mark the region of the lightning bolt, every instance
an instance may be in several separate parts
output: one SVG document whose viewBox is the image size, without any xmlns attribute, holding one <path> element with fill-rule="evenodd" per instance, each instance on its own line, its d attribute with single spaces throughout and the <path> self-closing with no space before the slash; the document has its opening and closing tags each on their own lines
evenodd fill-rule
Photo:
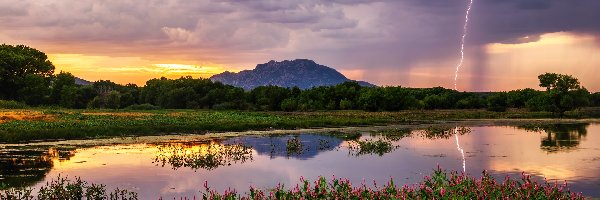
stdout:
<svg viewBox="0 0 600 200">
<path fill-rule="evenodd" d="M 461 43 L 461 50 L 460 48 L 461 53 L 461 57 L 459 62 L 456 68 L 454 82 L 454 89 L 457 90 L 457 85 L 458 73 L 460 68 L 463 64 L 464 60 L 464 53 L 465 39 L 467 35 L 468 31 L 467 32 L 469 18 L 469 14 L 472 7 L 473 1 L 474 0 L 470 0 L 470 2 L 468 5 L 468 6 L 465 17 L 465 22 L 463 27 L 463 31 Z"/>
<path fill-rule="evenodd" d="M 464 151 L 464 149 L 460 147 L 458 135 L 458 127 L 455 127 L 454 133 L 455 131 L 455 137 L 457 148 L 457 149 L 460 153 L 462 156 L 462 162 L 463 172 L 466 172 L 466 161 Z"/>
</svg>

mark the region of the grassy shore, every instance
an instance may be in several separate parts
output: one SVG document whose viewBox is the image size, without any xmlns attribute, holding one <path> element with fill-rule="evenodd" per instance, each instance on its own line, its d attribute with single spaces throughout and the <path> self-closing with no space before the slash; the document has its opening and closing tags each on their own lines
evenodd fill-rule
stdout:
<svg viewBox="0 0 600 200">
<path fill-rule="evenodd" d="M 176 133 L 197 133 L 256 130 L 289 129 L 329 127 L 362 126 L 400 124 L 430 123 L 441 120 L 492 119 L 541 119 L 554 117 L 551 113 L 543 112 L 529 112 L 518 110 L 510 110 L 506 112 L 493 112 L 482 110 L 452 110 L 385 112 L 342 111 L 304 112 L 266 112 L 232 111 L 184 110 L 125 111 L 121 110 L 81 110 L 59 109 L 14 109 L 10 110 L 0 110 L 0 143 L 10 143 L 43 140 L 83 139 L 122 136 L 137 136 L 158 135 Z M 589 108 L 574 112 L 567 113 L 567 118 L 582 118 L 599 117 L 599 109 Z"/>
</svg>

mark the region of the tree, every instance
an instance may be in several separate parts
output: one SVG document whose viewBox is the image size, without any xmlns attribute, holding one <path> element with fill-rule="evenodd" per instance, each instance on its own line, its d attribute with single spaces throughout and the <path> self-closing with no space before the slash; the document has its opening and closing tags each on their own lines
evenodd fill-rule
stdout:
<svg viewBox="0 0 600 200">
<path fill-rule="evenodd" d="M 600 92 L 597 92 L 590 95 L 590 101 L 591 105 L 596 106 L 600 106 Z"/>
<path fill-rule="evenodd" d="M 507 100 L 508 106 L 515 108 L 521 108 L 525 107 L 526 102 L 535 97 L 539 95 L 542 92 L 530 88 L 526 88 L 526 89 L 513 90 L 513 91 L 508 92 Z"/>
<path fill-rule="evenodd" d="M 106 96 L 105 107 L 108 108 L 112 109 L 116 109 L 120 108 L 120 104 L 121 96 L 119 92 L 115 91 L 110 91 Z"/>
<path fill-rule="evenodd" d="M 339 106 L 341 110 L 348 110 L 353 109 L 353 106 L 352 101 L 351 101 L 347 99 L 342 99 Z"/>
<path fill-rule="evenodd" d="M 50 98 L 52 104 L 60 104 L 63 102 L 70 101 L 72 102 L 76 100 L 72 99 L 62 99 L 65 98 L 73 98 L 76 96 L 68 94 L 70 95 L 63 96 L 63 89 L 75 87 L 77 86 L 75 83 L 75 76 L 74 76 L 70 73 L 61 71 L 60 73 L 53 78 L 51 93 Z"/>
<path fill-rule="evenodd" d="M 575 109 L 580 107 L 585 106 L 589 103 L 588 99 L 589 93 L 585 88 L 581 87 L 580 82 L 575 78 L 569 75 L 558 74 L 554 73 L 544 73 L 546 74 L 539 75 L 538 78 L 540 82 L 540 87 L 545 87 L 550 99 L 551 105 L 549 111 L 553 112 L 561 116 L 564 115 L 564 112 Z"/>
<path fill-rule="evenodd" d="M 488 100 L 488 105 L 487 109 L 490 111 L 501 112 L 505 112 L 507 108 L 507 94 L 504 92 L 501 92 L 493 94 L 489 96 L 488 95 L 487 102 Z"/>
<path fill-rule="evenodd" d="M 50 79 L 55 69 L 54 65 L 49 61 L 47 55 L 38 50 L 22 45 L 13 46 L 11 45 L 2 44 L 0 47 L 0 98 L 3 98 L 13 100 L 18 100 L 18 91 L 24 88 L 27 84 L 27 80 L 28 75 L 37 75 L 45 79 Z M 49 81 L 43 83 L 48 86 Z M 31 76 L 28 77 L 31 81 Z"/>
<path fill-rule="evenodd" d="M 40 75 L 36 74 L 27 74 L 23 80 L 25 86 L 18 90 L 18 94 L 19 98 L 17 99 L 24 101 L 26 104 L 35 106 L 47 103 L 50 95 L 49 80 Z"/>
<path fill-rule="evenodd" d="M 369 111 L 377 111 L 381 109 L 381 104 L 383 97 L 383 95 L 381 91 L 376 88 L 369 88 L 361 91 L 358 101 L 361 109 Z"/>
<path fill-rule="evenodd" d="M 291 112 L 289 111 L 294 111 L 298 109 L 298 103 L 296 99 L 294 98 L 287 98 L 281 102 L 281 109 L 284 111 Z"/>
</svg>

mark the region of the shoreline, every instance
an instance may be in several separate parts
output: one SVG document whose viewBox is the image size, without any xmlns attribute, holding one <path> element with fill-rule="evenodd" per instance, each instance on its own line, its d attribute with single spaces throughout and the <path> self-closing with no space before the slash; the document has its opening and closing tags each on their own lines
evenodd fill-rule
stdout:
<svg viewBox="0 0 600 200">
<path fill-rule="evenodd" d="M 453 120 L 433 120 L 426 123 L 399 124 L 383 125 L 350 126 L 342 127 L 318 127 L 312 128 L 290 129 L 257 130 L 241 131 L 209 132 L 202 134 L 178 133 L 168 133 L 150 136 L 127 136 L 92 139 L 81 139 L 50 141 L 36 141 L 24 143 L 0 143 L 0 148 L 23 146 L 57 146 L 62 145 L 85 146 L 121 145 L 132 144 L 154 143 L 167 142 L 186 142 L 233 137 L 248 136 L 259 136 L 283 134 L 327 133 L 335 131 L 347 133 L 356 132 L 366 132 L 375 130 L 396 129 L 405 129 L 418 130 L 427 128 L 432 126 L 439 127 L 457 127 L 455 126 L 468 127 L 501 126 L 516 126 L 530 124 L 545 124 L 568 123 L 600 123 L 600 119 L 593 118 L 587 119 L 475 119 Z"/>
</svg>

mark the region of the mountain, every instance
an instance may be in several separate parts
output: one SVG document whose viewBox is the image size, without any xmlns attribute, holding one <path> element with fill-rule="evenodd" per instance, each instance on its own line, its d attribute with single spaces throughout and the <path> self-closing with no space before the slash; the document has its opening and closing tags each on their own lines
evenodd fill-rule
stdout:
<svg viewBox="0 0 600 200">
<path fill-rule="evenodd" d="M 92 85 L 93 83 L 89 81 L 76 77 L 75 78 L 75 84 L 80 85 Z"/>
<path fill-rule="evenodd" d="M 336 70 L 326 66 L 318 64 L 311 60 L 305 59 L 298 59 L 294 60 L 286 60 L 279 62 L 272 60 L 264 64 L 258 64 L 254 70 L 246 70 L 236 73 L 227 71 L 220 74 L 215 75 L 210 78 L 213 82 L 218 82 L 243 88 L 249 90 L 259 86 L 264 86 L 271 85 L 285 87 L 292 87 L 296 86 L 302 89 L 307 89 L 319 86 L 328 86 L 335 85 L 349 81 L 354 81 L 347 78 Z M 375 85 L 362 81 L 357 81 L 360 85 L 372 87 Z"/>
</svg>

